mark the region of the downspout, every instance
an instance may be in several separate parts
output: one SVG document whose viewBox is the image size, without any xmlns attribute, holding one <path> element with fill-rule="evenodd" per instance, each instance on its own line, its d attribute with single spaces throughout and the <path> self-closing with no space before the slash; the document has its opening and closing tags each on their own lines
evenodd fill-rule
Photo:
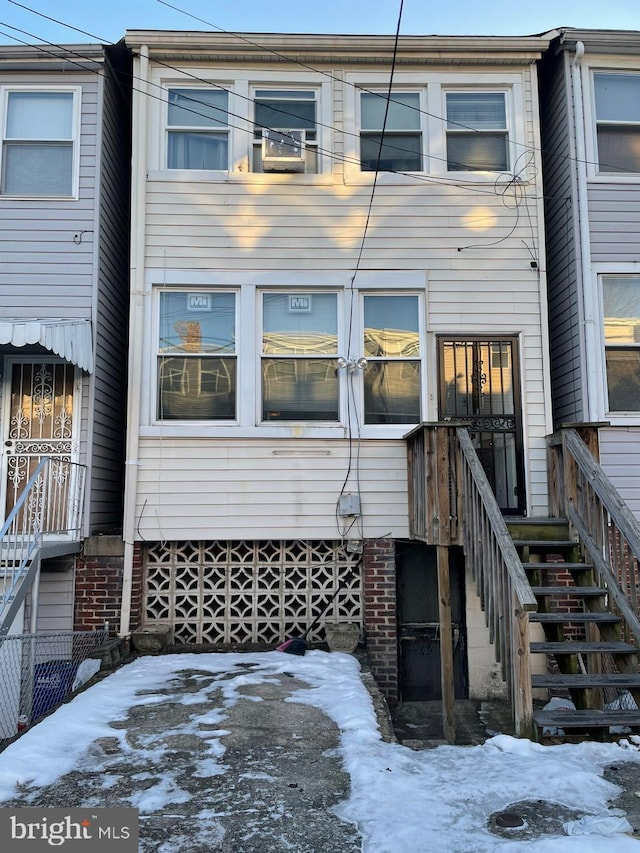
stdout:
<svg viewBox="0 0 640 853">
<path fill-rule="evenodd" d="M 605 407 L 600 390 L 600 384 L 594 386 L 593 377 L 600 375 L 600 370 L 595 370 L 594 360 L 600 351 L 598 294 L 593 284 L 589 222 L 585 133 L 584 104 L 581 63 L 586 50 L 583 41 L 577 41 L 575 48 L 575 55 L 571 63 L 571 74 L 573 94 L 573 107 L 576 147 L 577 203 L 579 222 L 579 232 L 580 270 L 583 334 L 581 338 L 582 346 L 580 356 L 582 374 L 581 385 L 584 394 L 582 404 L 583 418 L 588 421 L 598 420 L 604 412 Z"/>
<path fill-rule="evenodd" d="M 123 519 L 124 563 L 119 636 L 126 636 L 130 633 L 134 548 L 136 528 L 135 517 L 138 477 L 138 460 L 140 417 L 140 393 L 142 374 L 144 331 L 145 256 L 147 156 L 149 54 L 147 46 L 141 46 L 134 78 L 138 83 L 133 92 L 132 107 L 132 128 L 134 144 L 132 151 L 132 175 L 130 299 L 128 393 L 124 502 Z"/>
</svg>

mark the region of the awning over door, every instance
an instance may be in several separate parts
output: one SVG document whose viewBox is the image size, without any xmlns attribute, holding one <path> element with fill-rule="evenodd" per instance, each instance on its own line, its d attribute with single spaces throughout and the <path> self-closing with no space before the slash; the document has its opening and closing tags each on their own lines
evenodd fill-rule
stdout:
<svg viewBox="0 0 640 853">
<path fill-rule="evenodd" d="M 9 344 L 16 347 L 38 344 L 71 363 L 90 373 L 93 371 L 93 352 L 91 326 L 88 321 L 55 319 L 39 320 L 0 320 L 0 344 Z"/>
</svg>

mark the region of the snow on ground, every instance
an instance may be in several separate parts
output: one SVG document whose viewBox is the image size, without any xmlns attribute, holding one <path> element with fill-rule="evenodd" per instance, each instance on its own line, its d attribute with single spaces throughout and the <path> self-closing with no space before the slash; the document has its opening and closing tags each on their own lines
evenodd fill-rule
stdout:
<svg viewBox="0 0 640 853">
<path fill-rule="evenodd" d="M 309 688 L 295 692 L 288 701 L 306 703 L 321 709 L 340 727 L 342 758 L 351 778 L 351 797 L 336 808 L 340 817 L 357 825 L 363 837 L 363 853 L 494 853 L 572 853 L 640 853 L 640 842 L 618 830 L 626 823 L 619 812 L 607 809 L 606 802 L 620 790 L 602 778 L 602 767 L 614 762 L 640 761 L 640 746 L 631 739 L 617 744 L 586 743 L 545 746 L 500 735 L 474 747 L 444 746 L 419 752 L 381 741 L 369 694 L 360 679 L 358 661 L 349 655 L 312 651 L 301 657 L 274 652 L 238 654 L 184 654 L 140 658 L 79 694 L 0 753 L 0 802 L 16 796 L 16 785 L 48 785 L 81 763 L 91 743 L 99 737 L 118 737 L 126 750 L 125 729 L 113 729 L 109 723 L 126 720 L 129 707 L 168 701 L 155 690 L 169 686 L 177 671 L 196 670 L 221 676 L 224 700 L 206 716 L 218 729 L 205 732 L 209 747 L 203 774 L 225 773 L 223 741 L 225 710 L 241 698 L 259 701 L 259 697 L 243 697 L 242 688 L 287 672 L 306 682 Z M 500 839 L 485 829 L 490 815 L 518 801 L 537 799 L 585 811 L 589 817 L 574 824 L 572 835 L 546 836 L 532 841 Z M 171 792 L 151 789 L 133 806 L 158 808 L 172 799 Z M 196 704 L 207 694 L 173 695 L 170 700 Z"/>
</svg>

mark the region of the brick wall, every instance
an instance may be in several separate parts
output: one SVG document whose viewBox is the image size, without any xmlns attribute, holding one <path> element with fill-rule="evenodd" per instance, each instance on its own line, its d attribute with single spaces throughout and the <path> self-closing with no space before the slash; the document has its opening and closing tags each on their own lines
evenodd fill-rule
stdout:
<svg viewBox="0 0 640 853">
<path fill-rule="evenodd" d="M 124 567 L 123 544 L 117 537 L 107 536 L 103 537 L 91 537 L 85 541 L 83 553 L 77 557 L 75 572 L 74 631 L 88 631 L 103 627 L 108 621 L 111 636 L 115 636 L 119 630 L 121 612 L 123 571 Z M 135 628 L 140 622 L 140 615 L 142 603 L 142 548 L 137 544 L 134 551 L 131 626 Z"/>
<path fill-rule="evenodd" d="M 395 549 L 392 538 L 366 541 L 363 554 L 364 584 L 364 625 L 366 645 L 372 671 L 378 685 L 389 703 L 393 704 L 398 701 L 398 655 Z"/>
</svg>

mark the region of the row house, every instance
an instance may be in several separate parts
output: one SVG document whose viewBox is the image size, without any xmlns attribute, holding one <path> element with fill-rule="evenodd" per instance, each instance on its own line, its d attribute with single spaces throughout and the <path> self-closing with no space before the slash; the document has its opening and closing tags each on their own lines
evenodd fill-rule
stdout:
<svg viewBox="0 0 640 853">
<path fill-rule="evenodd" d="M 466 424 L 500 510 L 507 516 L 547 514 L 546 439 L 551 423 L 537 63 L 548 42 L 543 38 L 408 37 L 379 37 L 128 31 L 125 40 L 134 55 L 131 319 L 124 537 L 123 635 L 140 626 L 171 626 L 176 643 L 272 644 L 305 630 L 315 617 L 356 623 L 364 631 L 375 675 L 389 699 L 434 697 L 440 682 L 437 544 L 431 535 L 416 536 L 410 520 L 415 466 L 407 465 L 407 435 L 424 423 Z M 458 546 L 447 551 L 456 696 L 499 695 L 504 688 L 475 583 Z M 310 639 L 323 638 L 322 621 Z"/>
<path fill-rule="evenodd" d="M 96 606 L 88 623 L 82 611 L 84 559 L 90 561 L 94 577 L 100 564 L 110 561 L 98 538 L 121 532 L 127 340 L 131 64 L 127 48 L 85 44 L 60 47 L 4 46 L 0 48 L 0 306 L 0 492 L 5 522 L 0 539 L 3 562 L 3 607 L 0 613 L 0 635 L 92 628 L 119 615 L 113 598 L 102 614 Z M 122 566 L 121 545 L 114 559 Z"/>
</svg>

